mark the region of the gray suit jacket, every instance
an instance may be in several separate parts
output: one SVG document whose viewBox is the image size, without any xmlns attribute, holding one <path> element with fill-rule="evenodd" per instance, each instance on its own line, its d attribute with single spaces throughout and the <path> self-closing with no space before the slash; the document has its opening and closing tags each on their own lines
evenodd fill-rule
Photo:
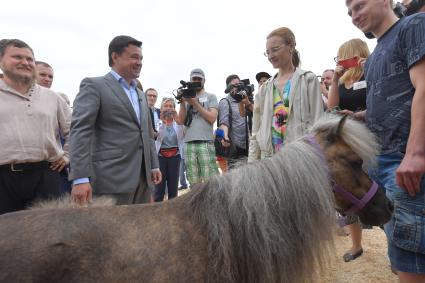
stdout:
<svg viewBox="0 0 425 283">
<path fill-rule="evenodd" d="M 140 109 L 140 120 L 139 122 L 129 99 L 119 83 L 109 72 L 105 77 L 86 78 L 81 82 L 80 90 L 74 102 L 74 106 L 71 125 L 70 146 L 70 157 L 71 170 L 69 179 L 73 180 L 81 178 L 88 177 L 95 193 L 106 194 L 135 192 L 141 182 L 146 181 L 151 185 L 151 169 L 159 167 L 154 141 L 150 115 L 145 95 L 141 90 L 137 89 Z"/>
</svg>

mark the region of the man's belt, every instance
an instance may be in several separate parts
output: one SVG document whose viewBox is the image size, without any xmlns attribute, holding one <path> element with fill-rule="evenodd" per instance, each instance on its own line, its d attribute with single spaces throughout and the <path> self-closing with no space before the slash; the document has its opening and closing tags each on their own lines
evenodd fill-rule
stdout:
<svg viewBox="0 0 425 283">
<path fill-rule="evenodd" d="M 0 169 L 7 170 L 15 172 L 27 171 L 39 169 L 43 169 L 48 168 L 49 164 L 49 162 L 47 161 L 40 161 L 42 162 L 26 163 L 8 164 L 0 165 Z"/>
<path fill-rule="evenodd" d="M 202 143 L 213 143 L 213 141 L 205 140 L 194 140 L 187 142 L 190 143 L 199 144 Z"/>
</svg>

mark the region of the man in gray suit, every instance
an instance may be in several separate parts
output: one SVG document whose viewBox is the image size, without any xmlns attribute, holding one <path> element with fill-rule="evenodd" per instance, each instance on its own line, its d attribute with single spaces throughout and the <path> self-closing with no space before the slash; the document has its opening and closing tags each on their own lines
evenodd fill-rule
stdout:
<svg viewBox="0 0 425 283">
<path fill-rule="evenodd" d="M 70 142 L 71 162 L 70 180 L 73 180 L 72 197 L 77 203 L 84 204 L 92 198 L 92 190 L 95 195 L 107 195 L 112 196 L 117 200 L 117 204 L 143 203 L 150 201 L 150 192 L 149 187 L 151 181 L 155 184 L 160 183 L 161 179 L 157 155 L 155 149 L 150 114 L 145 95 L 136 85 L 142 66 L 141 42 L 128 36 L 116 36 L 109 45 L 109 64 L 111 71 L 103 77 L 85 78 L 81 83 L 79 92 L 74 102 L 74 108 L 72 117 Z"/>
</svg>

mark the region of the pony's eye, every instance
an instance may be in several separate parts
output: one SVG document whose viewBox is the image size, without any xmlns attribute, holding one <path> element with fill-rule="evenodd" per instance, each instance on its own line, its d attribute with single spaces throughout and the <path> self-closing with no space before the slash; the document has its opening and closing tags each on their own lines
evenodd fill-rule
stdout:
<svg viewBox="0 0 425 283">
<path fill-rule="evenodd" d="M 354 160 L 356 161 L 352 161 L 351 164 L 354 168 L 359 168 L 363 166 L 363 160 Z"/>
</svg>

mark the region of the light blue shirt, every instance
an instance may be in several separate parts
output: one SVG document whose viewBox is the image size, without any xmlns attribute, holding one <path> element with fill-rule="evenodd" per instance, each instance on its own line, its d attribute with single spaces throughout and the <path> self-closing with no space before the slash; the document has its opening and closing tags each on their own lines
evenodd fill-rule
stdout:
<svg viewBox="0 0 425 283">
<path fill-rule="evenodd" d="M 111 69 L 110 73 L 111 73 L 113 77 L 117 80 L 126 94 L 132 105 L 138 119 L 139 124 L 140 122 L 140 113 L 139 98 L 136 90 L 137 84 L 135 80 L 132 81 L 130 85 L 129 86 L 125 79 L 112 69 Z M 85 183 L 89 183 L 89 178 L 79 178 L 81 179 L 77 179 L 73 180 L 73 185 L 75 185 Z"/>
<path fill-rule="evenodd" d="M 111 73 L 114 77 L 120 84 L 122 88 L 126 94 L 132 105 L 138 119 L 139 124 L 140 122 L 140 113 L 139 98 L 136 90 L 137 84 L 135 80 L 132 80 L 131 84 L 129 86 L 125 79 L 121 77 L 118 73 L 111 69 Z"/>
</svg>

